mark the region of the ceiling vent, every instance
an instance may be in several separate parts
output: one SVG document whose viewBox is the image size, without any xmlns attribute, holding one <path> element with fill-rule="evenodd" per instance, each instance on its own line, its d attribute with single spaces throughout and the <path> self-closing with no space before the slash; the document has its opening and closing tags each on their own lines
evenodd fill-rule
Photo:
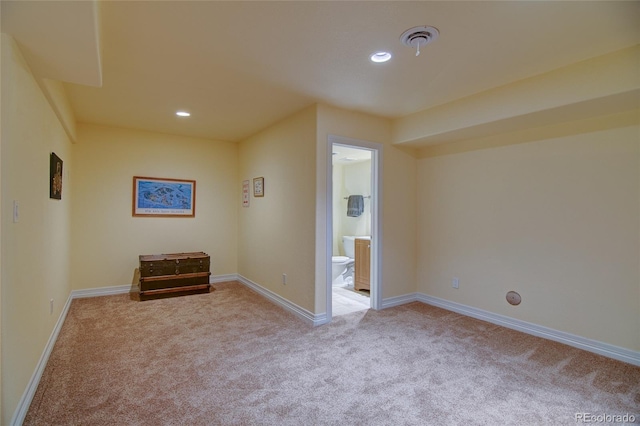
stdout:
<svg viewBox="0 0 640 426">
<path fill-rule="evenodd" d="M 432 42 L 438 38 L 440 32 L 435 27 L 427 26 L 417 26 L 407 30 L 402 34 L 400 38 L 403 44 L 408 46 L 416 50 L 416 56 L 420 55 L 420 48 Z"/>
</svg>

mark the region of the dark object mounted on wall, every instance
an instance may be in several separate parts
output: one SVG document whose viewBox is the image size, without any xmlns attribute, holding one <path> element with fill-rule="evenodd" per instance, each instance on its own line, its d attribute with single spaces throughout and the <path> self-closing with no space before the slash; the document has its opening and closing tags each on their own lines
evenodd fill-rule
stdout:
<svg viewBox="0 0 640 426">
<path fill-rule="evenodd" d="M 347 217 L 359 217 L 363 213 L 364 209 L 364 197 L 361 195 L 352 195 L 348 197 L 347 206 Z"/>
<path fill-rule="evenodd" d="M 53 151 L 50 155 L 50 177 L 49 181 L 50 185 L 50 198 L 60 200 L 62 195 L 62 191 L 63 173 L 62 175 L 63 162 Z"/>
</svg>

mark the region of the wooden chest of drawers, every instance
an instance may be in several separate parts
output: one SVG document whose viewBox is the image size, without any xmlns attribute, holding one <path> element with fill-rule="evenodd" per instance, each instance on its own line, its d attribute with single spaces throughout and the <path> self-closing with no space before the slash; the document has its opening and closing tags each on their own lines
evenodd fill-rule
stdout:
<svg viewBox="0 0 640 426">
<path fill-rule="evenodd" d="M 177 253 L 154 255 L 139 255 L 139 275 L 138 288 L 132 291 L 132 296 L 139 300 L 144 300 L 172 295 L 206 293 L 212 290 L 209 283 L 210 269 L 210 256 L 203 252 L 193 252 L 189 253 Z"/>
</svg>

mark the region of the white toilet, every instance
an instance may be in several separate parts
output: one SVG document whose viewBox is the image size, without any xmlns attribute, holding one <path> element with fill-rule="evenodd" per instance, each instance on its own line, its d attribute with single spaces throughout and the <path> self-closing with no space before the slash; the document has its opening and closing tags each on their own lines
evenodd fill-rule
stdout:
<svg viewBox="0 0 640 426">
<path fill-rule="evenodd" d="M 356 236 L 344 236 L 342 237 L 345 256 L 332 256 L 332 286 L 343 287 L 353 285 L 353 270 L 355 254 L 354 253 Z"/>
</svg>

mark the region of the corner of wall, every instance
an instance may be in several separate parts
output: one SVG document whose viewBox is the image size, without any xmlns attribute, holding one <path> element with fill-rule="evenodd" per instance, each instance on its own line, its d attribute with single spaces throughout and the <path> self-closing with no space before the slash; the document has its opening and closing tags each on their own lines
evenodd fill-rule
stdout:
<svg viewBox="0 0 640 426">
<path fill-rule="evenodd" d="M 455 154 L 471 151 L 494 148 L 554 138 L 563 137 L 622 127 L 632 126 L 640 123 L 640 108 L 612 114 L 576 120 L 550 125 L 525 129 L 479 138 L 473 138 L 461 141 L 423 147 L 418 150 L 418 159 Z"/>
<path fill-rule="evenodd" d="M 66 132 L 70 140 L 74 143 L 77 141 L 76 120 L 64 87 L 63 83 L 59 81 L 48 79 L 37 79 L 38 82 L 45 96 Z"/>
<path fill-rule="evenodd" d="M 248 207 L 242 207 L 239 213 L 238 250 L 238 273 L 274 293 L 310 311 L 314 311 L 315 226 L 314 217 L 317 204 L 316 189 L 318 105 L 310 105 L 239 143 L 239 180 L 252 182 L 253 178 L 264 177 L 265 192 L 263 197 L 250 196 Z M 283 284 L 283 274 L 287 275 L 287 283 Z"/>
</svg>

